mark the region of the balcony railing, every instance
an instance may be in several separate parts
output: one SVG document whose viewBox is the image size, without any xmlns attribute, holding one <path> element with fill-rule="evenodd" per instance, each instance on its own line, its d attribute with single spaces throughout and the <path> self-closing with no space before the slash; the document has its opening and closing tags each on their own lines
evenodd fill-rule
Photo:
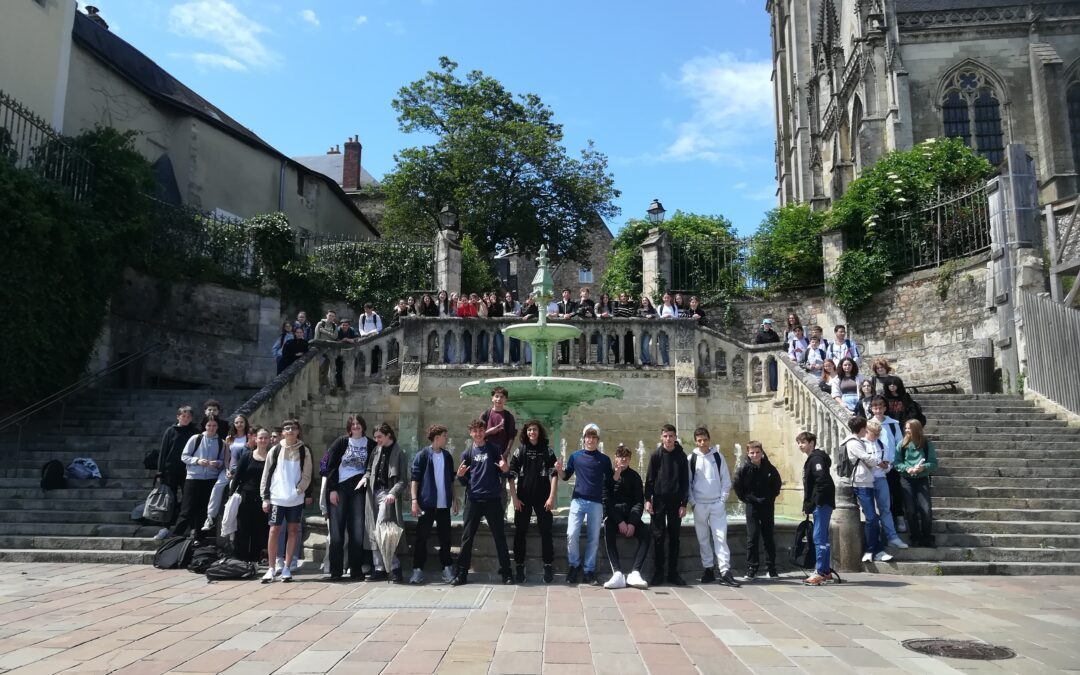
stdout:
<svg viewBox="0 0 1080 675">
<path fill-rule="evenodd" d="M 29 170 L 62 187 L 76 200 L 82 199 L 88 191 L 92 175 L 92 164 L 45 121 L 28 108 L 0 89 L 0 160 L 18 168 Z"/>
</svg>

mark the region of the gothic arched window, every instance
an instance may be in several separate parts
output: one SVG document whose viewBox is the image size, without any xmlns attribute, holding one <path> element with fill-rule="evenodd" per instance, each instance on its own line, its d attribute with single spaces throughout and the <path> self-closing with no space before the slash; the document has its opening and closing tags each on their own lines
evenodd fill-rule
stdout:
<svg viewBox="0 0 1080 675">
<path fill-rule="evenodd" d="M 978 70 L 964 68 L 957 71 L 945 82 L 941 103 L 945 136 L 962 138 L 963 142 L 996 166 L 1004 159 L 1004 136 L 1000 97 L 993 83 Z"/>
<path fill-rule="evenodd" d="M 1080 73 L 1069 86 L 1067 90 L 1067 102 L 1068 116 L 1074 160 L 1075 165 L 1080 165 Z"/>
</svg>

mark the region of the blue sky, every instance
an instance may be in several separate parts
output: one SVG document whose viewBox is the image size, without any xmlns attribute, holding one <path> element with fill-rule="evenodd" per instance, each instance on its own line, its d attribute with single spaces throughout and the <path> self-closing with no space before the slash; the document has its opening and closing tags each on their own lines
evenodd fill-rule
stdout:
<svg viewBox="0 0 1080 675">
<path fill-rule="evenodd" d="M 621 197 L 622 214 L 608 223 L 616 232 L 629 217 L 640 217 L 655 196 L 669 209 L 728 216 L 740 232 L 751 233 L 775 202 L 769 32 L 764 0 L 690 0 L 662 4 L 642 1 L 390 0 L 95 0 L 111 29 L 283 152 L 292 156 L 317 154 L 358 134 L 363 144 L 363 164 L 377 179 L 394 167 L 394 152 L 424 140 L 400 133 L 390 103 L 401 86 L 436 68 L 443 54 L 459 63 L 461 72 L 479 68 L 516 93 L 535 92 L 552 108 L 564 128 L 566 146 L 574 154 L 591 138 L 608 157 Z"/>
</svg>

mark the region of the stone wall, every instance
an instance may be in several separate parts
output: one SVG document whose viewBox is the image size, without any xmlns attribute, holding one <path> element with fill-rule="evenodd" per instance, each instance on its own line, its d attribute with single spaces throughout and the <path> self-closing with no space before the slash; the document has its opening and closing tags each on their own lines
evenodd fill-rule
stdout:
<svg viewBox="0 0 1080 675">
<path fill-rule="evenodd" d="M 774 299 L 757 301 L 740 301 L 733 303 L 736 319 L 732 326 L 722 327 L 730 336 L 750 343 L 758 331 L 763 318 L 772 318 L 776 331 L 784 338 L 783 328 L 786 323 L 788 314 L 794 312 L 799 318 L 804 328 L 817 324 L 824 326 L 826 335 L 832 335 L 831 326 L 827 326 L 826 301 L 823 286 L 789 291 Z M 721 308 L 706 308 L 709 313 L 710 324 L 719 327 L 722 312 Z"/>
<path fill-rule="evenodd" d="M 908 385 L 955 379 L 964 390 L 970 389 L 970 378 L 967 368 L 967 357 L 982 355 L 986 338 L 996 337 L 997 329 L 993 313 L 987 309 L 986 286 L 986 254 L 960 261 L 945 298 L 939 296 L 939 270 L 926 270 L 903 276 L 894 285 L 879 293 L 854 316 L 849 316 L 849 325 L 860 344 L 864 345 L 867 354 L 886 358 Z"/>
</svg>

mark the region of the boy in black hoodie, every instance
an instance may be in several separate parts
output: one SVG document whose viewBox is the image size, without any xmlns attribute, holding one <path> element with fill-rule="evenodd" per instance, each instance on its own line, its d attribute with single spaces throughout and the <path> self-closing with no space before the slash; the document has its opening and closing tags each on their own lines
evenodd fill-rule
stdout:
<svg viewBox="0 0 1080 675">
<path fill-rule="evenodd" d="M 650 585 L 655 586 L 661 585 L 666 581 L 679 587 L 686 584 L 677 571 L 679 557 L 681 520 L 685 516 L 689 487 L 689 471 L 687 457 L 682 447 L 676 440 L 676 428 L 666 423 L 662 428 L 661 441 L 650 457 L 644 488 L 645 509 L 652 517 L 652 531 L 655 548 L 655 569 Z M 665 575 L 667 559 L 670 559 L 670 571 Z"/>
<path fill-rule="evenodd" d="M 514 557 L 516 564 L 516 582 L 525 583 L 525 563 L 527 535 L 532 514 L 536 514 L 540 534 L 545 583 L 552 583 L 554 575 L 553 567 L 554 551 L 552 527 L 558 477 L 555 471 L 556 457 L 549 444 L 547 434 L 538 420 L 529 420 L 524 425 L 519 442 L 510 459 L 510 477 L 509 489 L 515 511 Z"/>
<path fill-rule="evenodd" d="M 776 552 L 774 536 L 774 504 L 783 484 L 779 473 L 766 456 L 761 443 L 751 440 L 747 447 L 747 460 L 736 470 L 733 487 L 739 499 L 745 503 L 747 535 L 747 571 L 744 577 L 745 581 L 752 581 L 757 575 L 759 567 L 759 539 L 764 539 L 767 575 L 771 580 L 779 577 L 776 567 Z"/>
<path fill-rule="evenodd" d="M 816 436 L 810 432 L 801 432 L 796 439 L 800 451 L 807 455 L 803 470 L 803 480 L 804 492 L 803 513 L 813 516 L 813 534 L 816 553 L 816 572 L 804 581 L 804 585 L 819 586 L 833 580 L 831 572 L 831 547 L 829 539 L 829 524 L 835 505 L 835 484 L 830 474 L 831 461 L 827 453 L 816 447 Z"/>
<path fill-rule="evenodd" d="M 611 579 L 603 585 L 606 589 L 618 589 L 628 586 L 647 590 L 648 584 L 641 575 L 650 544 L 650 533 L 648 527 L 640 521 L 644 508 L 644 492 L 642 480 L 639 474 L 629 467 L 631 451 L 621 443 L 615 451 L 614 469 L 613 476 L 605 482 L 603 503 L 605 516 L 604 527 L 607 555 L 613 571 Z M 618 551 L 618 540 L 620 536 L 637 539 L 637 548 L 631 573 L 624 576 Z"/>
<path fill-rule="evenodd" d="M 184 405 L 177 409 L 177 422 L 165 431 L 159 448 L 157 470 L 163 484 L 173 489 L 174 497 L 183 489 L 186 477 L 186 467 L 181 458 L 183 450 L 189 439 L 201 431 L 193 422 L 193 411 L 191 406 Z M 169 533 L 169 529 L 175 524 L 178 514 L 178 509 L 174 509 L 172 519 L 155 535 L 154 539 L 164 539 Z"/>
</svg>

